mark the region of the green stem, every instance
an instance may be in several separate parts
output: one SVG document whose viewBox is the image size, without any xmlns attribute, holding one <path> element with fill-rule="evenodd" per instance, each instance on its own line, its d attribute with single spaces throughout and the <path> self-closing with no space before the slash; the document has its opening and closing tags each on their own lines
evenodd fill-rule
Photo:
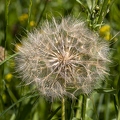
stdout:
<svg viewBox="0 0 120 120">
<path fill-rule="evenodd" d="M 110 95 L 108 93 L 105 97 L 107 98 L 105 98 L 106 102 L 105 106 L 106 110 L 105 108 L 105 115 L 104 113 L 105 117 L 105 120 L 109 120 L 109 114 L 110 112 L 109 107 L 110 99 Z"/>
<path fill-rule="evenodd" d="M 118 95 L 115 95 L 115 104 L 117 116 L 117 120 L 120 120 L 120 107 Z"/>
<path fill-rule="evenodd" d="M 101 10 L 98 20 L 98 24 L 102 24 L 102 22 L 107 12 L 108 4 L 109 0 L 104 0 Z"/>
<path fill-rule="evenodd" d="M 81 112 L 82 100 L 82 96 L 80 95 L 78 102 L 76 114 L 76 118 L 79 118 L 77 119 L 81 118 Z"/>
<path fill-rule="evenodd" d="M 45 3 L 44 7 L 40 15 L 38 20 L 37 25 L 38 26 L 40 22 L 44 12 L 48 2 L 48 0 L 46 0 Z"/>
<path fill-rule="evenodd" d="M 30 0 L 29 8 L 28 19 L 28 23 L 27 28 L 29 31 L 30 27 L 30 23 L 31 13 L 32 4 L 32 0 Z"/>
<path fill-rule="evenodd" d="M 4 18 L 5 16 L 4 30 L 4 45 L 3 43 L 4 51 L 4 60 L 5 58 L 5 52 L 7 39 L 7 35 L 8 23 L 8 18 L 9 8 L 10 0 L 5 0 L 5 11 Z M 2 107 L 4 107 L 2 103 L 3 103 L 2 98 L 4 86 L 3 82 L 4 80 L 4 75 L 5 69 L 4 71 L 5 65 L 3 64 L 4 65 L 0 66 L 0 94 L 1 98 L 0 101 L 1 99 L 0 104 L 1 108 L 0 106 L 0 112 L 3 111 L 4 108 Z M 0 65 L 1 63 L 2 63 L 1 61 Z"/>
<path fill-rule="evenodd" d="M 118 109 L 118 120 L 120 120 L 120 106 Z"/>
<path fill-rule="evenodd" d="M 8 22 L 8 16 L 9 10 L 10 0 L 6 0 L 5 3 L 5 26 L 4 35 L 5 33 L 4 40 L 4 48 L 6 48 L 6 44 L 7 40 L 6 37 L 7 39 L 7 34 Z M 5 57 L 5 56 L 4 55 L 4 57 Z"/>
<path fill-rule="evenodd" d="M 14 54 L 8 57 L 4 60 L 1 62 L 0 63 L 0 67 L 2 65 L 10 59 L 16 56 L 17 55 L 19 54 L 17 53 Z"/>
<path fill-rule="evenodd" d="M 65 100 L 66 99 L 62 98 L 62 119 L 60 120 L 65 120 Z"/>
<path fill-rule="evenodd" d="M 8 95 L 14 103 L 17 102 L 17 99 L 11 90 L 7 87 L 6 83 L 4 83 L 5 85 L 5 87 L 8 93 Z M 17 106 L 18 108 L 18 103 Z M 5 81 L 4 80 L 4 82 L 5 82 Z"/>
<path fill-rule="evenodd" d="M 4 60 L 5 58 L 5 52 L 7 40 L 7 36 L 8 22 L 8 18 L 9 8 L 10 0 L 6 0 L 5 3 L 5 21 L 4 34 Z M 3 80 L 4 78 L 4 64 L 3 67 L 3 71 L 2 76 L 3 74 Z"/>
<path fill-rule="evenodd" d="M 85 120 L 86 108 L 86 102 L 87 100 L 86 95 L 83 95 L 82 106 L 82 120 Z"/>
</svg>

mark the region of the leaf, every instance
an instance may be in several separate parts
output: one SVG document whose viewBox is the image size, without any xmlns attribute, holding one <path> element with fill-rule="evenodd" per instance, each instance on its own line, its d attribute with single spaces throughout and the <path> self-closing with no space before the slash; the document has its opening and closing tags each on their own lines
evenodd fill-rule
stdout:
<svg viewBox="0 0 120 120">
<path fill-rule="evenodd" d="M 49 120 L 60 110 L 61 106 L 60 106 L 53 112 L 52 113 L 48 118 L 47 120 Z"/>
<path fill-rule="evenodd" d="M 75 117 L 73 117 L 72 120 L 81 120 Z"/>
<path fill-rule="evenodd" d="M 85 8 L 86 8 L 84 4 L 79 0 L 76 0 L 77 2 Z"/>
<path fill-rule="evenodd" d="M 117 90 L 115 89 L 106 88 L 104 89 L 94 89 L 99 93 L 112 94 L 117 94 Z"/>
<path fill-rule="evenodd" d="M 94 8 L 92 8 L 93 6 L 92 5 L 92 1 L 90 0 L 86 0 L 87 4 L 88 7 L 90 11 Z"/>
<path fill-rule="evenodd" d="M 31 104 L 31 99 L 26 105 L 22 105 L 21 108 L 21 109 L 18 113 L 15 120 L 26 120 L 29 114 L 29 112 L 30 114 L 33 107 L 33 104 Z"/>
<path fill-rule="evenodd" d="M 9 108 L 2 112 L 0 115 L 1 117 L 3 115 L 12 108 L 19 103 L 28 98 L 30 98 L 38 96 L 38 94 L 29 95 L 32 93 L 30 93 L 20 99 L 9 107 Z"/>
<path fill-rule="evenodd" d="M 5 59 L 4 61 L 0 62 L 0 65 L 4 64 L 6 62 L 10 59 L 16 56 L 18 53 L 16 53 L 12 55 Z"/>
</svg>

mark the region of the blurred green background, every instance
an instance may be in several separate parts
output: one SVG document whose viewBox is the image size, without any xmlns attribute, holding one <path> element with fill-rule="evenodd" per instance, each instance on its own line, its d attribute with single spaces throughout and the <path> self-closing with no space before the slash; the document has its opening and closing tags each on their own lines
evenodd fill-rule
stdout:
<svg viewBox="0 0 120 120">
<path fill-rule="evenodd" d="M 39 27 L 44 20 L 49 19 L 53 16 L 58 19 L 66 16 L 71 15 L 75 17 L 80 18 L 85 21 L 89 28 L 98 32 L 103 39 L 110 43 L 110 47 L 112 63 L 109 67 L 110 69 L 110 74 L 103 83 L 101 83 L 103 87 L 94 92 L 89 96 L 87 98 L 86 110 L 86 114 L 85 120 L 116 120 L 120 120 L 118 117 L 120 117 L 120 36 L 118 33 L 120 30 L 120 0 L 105 0 L 109 2 L 107 4 L 111 9 L 104 9 L 102 12 L 103 7 L 104 0 L 77 0 L 79 1 L 73 0 L 0 0 L 0 62 L 4 60 L 4 49 L 5 51 L 5 59 L 12 55 L 16 53 L 18 49 L 17 48 L 21 43 L 23 37 L 26 36 L 26 30 L 30 31 L 37 27 Z M 8 61 L 0 65 L 0 120 L 57 120 L 61 120 L 61 105 L 60 101 L 52 103 L 47 101 L 36 93 L 32 92 L 32 86 L 20 86 L 21 80 L 16 77 L 14 58 L 8 60 Z M 80 117 L 82 105 L 81 98 L 75 101 L 68 100 L 66 109 L 66 113 L 68 117 L 66 120 L 82 120 Z M 102 17 L 103 22 L 101 26 L 101 21 L 97 21 L 101 12 L 108 14 Z"/>
</svg>

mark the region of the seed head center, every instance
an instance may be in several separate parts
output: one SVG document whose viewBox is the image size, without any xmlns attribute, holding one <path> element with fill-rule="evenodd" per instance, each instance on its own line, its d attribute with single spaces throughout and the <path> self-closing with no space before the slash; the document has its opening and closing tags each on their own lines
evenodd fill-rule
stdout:
<svg viewBox="0 0 120 120">
<path fill-rule="evenodd" d="M 61 56 L 59 60 L 64 64 L 67 64 L 70 60 L 71 59 L 70 54 L 68 51 L 66 53 L 65 51 L 62 55 L 61 53 Z"/>
</svg>

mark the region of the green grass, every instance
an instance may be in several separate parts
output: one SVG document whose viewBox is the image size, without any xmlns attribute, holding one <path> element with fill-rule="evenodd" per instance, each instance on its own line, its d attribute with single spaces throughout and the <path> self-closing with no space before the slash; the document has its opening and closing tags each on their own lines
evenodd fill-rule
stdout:
<svg viewBox="0 0 120 120">
<path fill-rule="evenodd" d="M 1 0 L 0 3 L 0 45 L 5 49 L 4 54 L 5 52 L 5 60 L 0 62 L 0 120 L 82 120 L 100 120 L 120 120 L 120 38 L 119 33 L 113 40 L 109 41 L 110 47 L 112 63 L 109 67 L 110 71 L 109 72 L 109 77 L 106 77 L 99 88 L 94 90 L 89 96 L 84 95 L 80 95 L 77 100 L 73 100 L 66 98 L 62 101 L 56 101 L 52 103 L 43 98 L 37 91 L 33 91 L 33 86 L 20 85 L 21 79 L 17 77 L 15 70 L 15 63 L 14 58 L 17 54 L 17 45 L 19 45 L 22 40 L 26 35 L 25 30 L 31 31 L 35 28 L 40 26 L 43 21 L 47 19 L 49 20 L 52 15 L 56 18 L 64 17 L 68 15 L 73 15 L 71 16 L 82 18 L 87 23 L 88 27 L 94 31 L 99 32 L 100 27 L 106 24 L 108 24 L 111 28 L 110 32 L 111 38 L 115 36 L 120 30 L 120 1 L 118 0 L 72 0 L 11 0 Z M 8 74 L 12 74 L 12 77 L 7 76 Z"/>
</svg>

